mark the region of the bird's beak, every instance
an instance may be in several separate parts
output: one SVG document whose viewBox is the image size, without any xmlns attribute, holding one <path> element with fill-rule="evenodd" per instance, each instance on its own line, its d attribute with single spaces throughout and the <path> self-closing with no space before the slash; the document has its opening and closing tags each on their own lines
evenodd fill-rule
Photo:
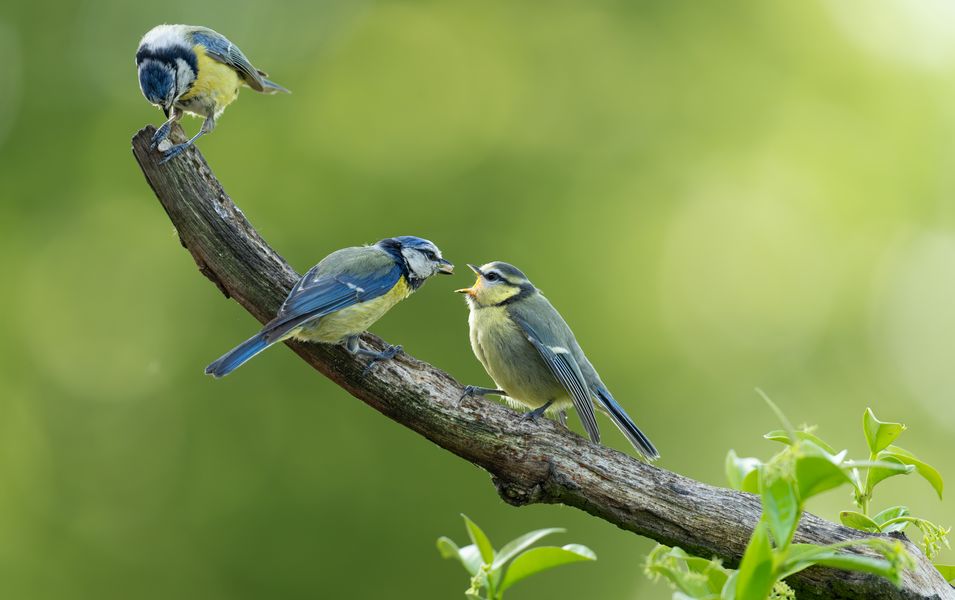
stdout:
<svg viewBox="0 0 955 600">
<path fill-rule="evenodd" d="M 454 270 L 454 265 L 450 262 L 443 258 L 438 260 L 438 272 L 442 274 L 453 274 Z"/>
<path fill-rule="evenodd" d="M 457 293 L 461 293 L 466 294 L 472 297 L 476 296 L 478 287 L 480 283 L 482 274 L 479 267 L 471 264 L 466 264 L 470 269 L 478 275 L 478 277 L 474 285 L 470 288 L 463 288 L 454 291 Z"/>
</svg>

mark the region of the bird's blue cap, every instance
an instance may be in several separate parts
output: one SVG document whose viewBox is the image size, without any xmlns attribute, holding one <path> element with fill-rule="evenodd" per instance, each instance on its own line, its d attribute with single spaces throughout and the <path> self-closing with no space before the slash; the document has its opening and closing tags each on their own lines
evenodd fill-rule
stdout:
<svg viewBox="0 0 955 600">
<path fill-rule="evenodd" d="M 402 247 L 419 248 L 435 248 L 434 244 L 428 240 L 414 236 L 398 236 L 394 238 Z"/>
</svg>

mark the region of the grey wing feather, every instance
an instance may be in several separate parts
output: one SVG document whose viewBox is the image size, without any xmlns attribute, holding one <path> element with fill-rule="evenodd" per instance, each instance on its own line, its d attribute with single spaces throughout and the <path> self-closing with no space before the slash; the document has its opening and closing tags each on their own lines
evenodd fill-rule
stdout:
<svg viewBox="0 0 955 600">
<path fill-rule="evenodd" d="M 600 435 L 595 415 L 590 389 L 577 363 L 566 346 L 571 344 L 554 339 L 553 327 L 537 326 L 531 323 L 532 317 L 525 315 L 519 310 L 511 310 L 510 314 L 515 323 L 519 325 L 532 345 L 536 348 L 547 366 L 570 395 L 586 432 L 592 441 L 600 442 Z M 559 315 L 548 303 L 548 308 L 554 312 L 553 316 L 563 322 Z M 560 351 L 554 349 L 559 347 Z"/>
<path fill-rule="evenodd" d="M 193 41 L 205 47 L 209 56 L 235 69 L 249 86 L 253 89 L 260 92 L 264 91 L 265 87 L 262 76 L 237 46 L 220 34 L 208 28 L 197 28 L 192 34 Z"/>
</svg>

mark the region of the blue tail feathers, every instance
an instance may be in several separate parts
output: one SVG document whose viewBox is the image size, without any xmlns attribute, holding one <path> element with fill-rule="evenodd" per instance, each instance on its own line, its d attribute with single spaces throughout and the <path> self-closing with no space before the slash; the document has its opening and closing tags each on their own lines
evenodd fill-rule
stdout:
<svg viewBox="0 0 955 600">
<path fill-rule="evenodd" d="M 239 345 L 206 367 L 205 372 L 217 378 L 227 375 L 273 343 L 266 340 L 266 336 L 262 333 L 259 333 Z"/>
<path fill-rule="evenodd" d="M 637 427 L 623 409 L 614 399 L 608 390 L 598 386 L 594 391 L 599 403 L 607 412 L 616 425 L 638 451 L 649 460 L 659 459 L 659 453 L 647 436 Z"/>
<path fill-rule="evenodd" d="M 272 94 L 281 92 L 290 94 L 292 92 L 282 86 L 263 77 L 262 80 L 263 88 L 263 92 Z"/>
</svg>

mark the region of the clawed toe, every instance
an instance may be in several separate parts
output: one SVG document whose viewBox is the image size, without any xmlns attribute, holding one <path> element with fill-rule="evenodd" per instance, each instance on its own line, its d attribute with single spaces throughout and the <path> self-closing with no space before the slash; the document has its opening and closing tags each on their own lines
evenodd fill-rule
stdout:
<svg viewBox="0 0 955 600">
<path fill-rule="evenodd" d="M 164 158 L 160 162 L 160 164 L 164 164 L 171 160 L 177 156 L 183 153 L 188 146 L 187 144 L 180 144 L 172 147 L 167 150 L 163 153 Z"/>
<path fill-rule="evenodd" d="M 390 360 L 399 354 L 403 352 L 403 348 L 399 345 L 394 345 L 379 353 L 373 355 L 369 362 L 364 369 L 362 375 L 364 376 L 368 374 L 377 363 L 386 360 Z"/>
</svg>

